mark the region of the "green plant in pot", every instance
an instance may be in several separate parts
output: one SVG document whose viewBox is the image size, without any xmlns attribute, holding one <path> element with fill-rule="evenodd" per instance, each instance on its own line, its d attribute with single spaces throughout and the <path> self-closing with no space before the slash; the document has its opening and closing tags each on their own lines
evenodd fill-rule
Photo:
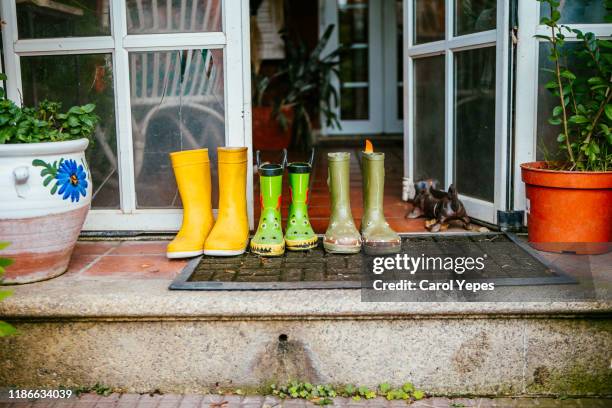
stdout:
<svg viewBox="0 0 612 408">
<path fill-rule="evenodd" d="M 284 95 L 275 102 L 274 113 L 282 128 L 292 128 L 292 147 L 306 149 L 312 142 L 313 118 L 322 117 L 328 127 L 341 127 L 335 110 L 338 104 L 338 92 L 334 85 L 334 77 L 339 78 L 338 65 L 339 57 L 343 50 L 342 46 L 323 56 L 324 52 L 334 29 L 334 25 L 329 25 L 312 51 L 309 51 L 303 41 L 294 41 L 284 32 L 283 39 L 285 43 L 286 57 L 282 67 L 272 80 L 282 80 L 288 87 Z"/>
<path fill-rule="evenodd" d="M 549 44 L 552 69 L 545 69 L 550 75 L 550 81 L 543 85 L 550 91 L 557 102 L 552 111 L 548 122 L 559 129 L 558 137 L 560 160 L 535 162 L 522 164 L 522 178 L 526 186 L 529 239 L 538 249 L 554 251 L 573 251 L 579 253 L 600 253 L 608 250 L 612 239 L 612 128 L 612 41 L 596 38 L 593 33 L 585 33 L 560 24 L 559 0 L 538 0 L 549 5 L 550 15 L 542 18 L 540 23 L 550 27 L 550 35 L 537 36 Z M 566 37 L 569 32 L 577 37 L 572 48 Z M 572 59 L 579 62 L 574 67 L 568 64 Z"/>
<path fill-rule="evenodd" d="M 7 270 L 4 283 L 26 283 L 46 279 L 61 274 L 67 269 L 71 253 L 90 207 L 92 191 L 91 175 L 84 154 L 99 119 L 94 113 L 95 105 L 75 106 L 63 111 L 60 103 L 45 101 L 33 107 L 19 106 L 5 96 L 4 89 L 0 87 L 0 192 L 0 237 L 11 242 L 11 246 L 2 250 L 2 255 L 9 256 L 16 262 Z"/>
</svg>

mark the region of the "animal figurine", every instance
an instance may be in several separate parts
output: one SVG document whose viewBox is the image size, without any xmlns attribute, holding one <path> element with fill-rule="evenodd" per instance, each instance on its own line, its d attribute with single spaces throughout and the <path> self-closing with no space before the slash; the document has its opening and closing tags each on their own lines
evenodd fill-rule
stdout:
<svg viewBox="0 0 612 408">
<path fill-rule="evenodd" d="M 410 213 L 405 216 L 408 218 L 417 218 L 422 216 L 426 216 L 425 226 L 429 231 L 434 232 L 443 231 L 448 229 L 449 223 L 453 221 L 459 221 L 465 229 L 470 230 L 471 228 L 470 221 L 463 203 L 459 200 L 457 191 L 451 183 L 447 192 L 434 188 L 433 183 L 426 180 L 414 184 L 418 188 L 417 193 L 414 199 L 407 201 L 413 204 L 414 208 Z"/>
</svg>

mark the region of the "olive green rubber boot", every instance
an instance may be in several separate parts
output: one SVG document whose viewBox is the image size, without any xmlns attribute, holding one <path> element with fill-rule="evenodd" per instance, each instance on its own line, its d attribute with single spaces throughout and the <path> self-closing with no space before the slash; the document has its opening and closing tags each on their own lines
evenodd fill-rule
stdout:
<svg viewBox="0 0 612 408">
<path fill-rule="evenodd" d="M 289 163 L 288 168 L 291 199 L 285 236 L 286 248 L 293 251 L 309 250 L 317 246 L 318 239 L 313 230 L 309 220 L 308 213 L 309 181 L 312 168 L 312 160 L 314 156 L 314 149 L 311 154 L 311 158 L 309 162 L 301 162 Z"/>
<path fill-rule="evenodd" d="M 324 247 L 327 252 L 334 253 L 356 253 L 360 251 L 361 247 L 361 236 L 355 226 L 350 207 L 350 192 L 349 175 L 350 153 L 340 152 L 340 153 L 328 153 L 328 184 L 330 192 L 331 206 L 330 222 L 324 237 Z"/>
<path fill-rule="evenodd" d="M 282 164 L 268 164 L 258 165 L 258 171 L 260 179 L 260 197 L 261 213 L 257 231 L 255 235 L 250 241 L 251 252 L 263 256 L 279 256 L 283 254 L 285 249 L 285 244 L 281 224 L 281 209 L 282 177 L 284 170 L 284 159 Z M 257 152 L 258 161 L 259 163 L 259 152 Z"/>
<path fill-rule="evenodd" d="M 391 229 L 384 216 L 384 208 L 383 204 L 385 171 L 384 166 L 384 153 L 370 153 L 364 152 L 362 161 L 363 193 L 364 212 L 361 225 L 361 231 L 363 240 L 364 252 L 369 255 L 376 255 L 391 254 L 399 252 L 401 248 L 401 239 L 397 233 Z"/>
</svg>

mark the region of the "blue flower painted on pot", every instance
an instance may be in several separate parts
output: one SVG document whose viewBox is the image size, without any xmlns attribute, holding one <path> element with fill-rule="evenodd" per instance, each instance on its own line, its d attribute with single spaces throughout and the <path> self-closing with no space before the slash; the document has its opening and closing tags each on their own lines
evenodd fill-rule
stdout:
<svg viewBox="0 0 612 408">
<path fill-rule="evenodd" d="M 86 196 L 88 184 L 87 179 L 87 175 L 84 170 L 83 165 L 77 165 L 75 160 L 70 159 L 61 161 L 60 165 L 55 176 L 59 188 L 58 195 L 64 195 L 61 197 L 65 200 L 70 198 L 72 202 L 78 202 L 81 195 L 84 197 Z"/>
</svg>

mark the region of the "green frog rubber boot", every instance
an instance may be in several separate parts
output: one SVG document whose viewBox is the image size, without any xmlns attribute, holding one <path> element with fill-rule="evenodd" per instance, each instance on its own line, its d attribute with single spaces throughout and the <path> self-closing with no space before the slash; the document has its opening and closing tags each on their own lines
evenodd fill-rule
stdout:
<svg viewBox="0 0 612 408">
<path fill-rule="evenodd" d="M 342 152 L 337 153 L 328 153 L 328 184 L 330 192 L 331 206 L 331 210 L 330 221 L 324 237 L 324 247 L 327 252 L 334 253 L 358 253 L 361 249 L 361 236 L 355 226 L 350 206 L 350 192 L 349 175 L 350 153 Z"/>
<path fill-rule="evenodd" d="M 363 193 L 364 212 L 361 225 L 361 230 L 363 241 L 364 252 L 368 255 L 378 255 L 391 254 L 399 252 L 401 248 L 401 239 L 397 233 L 391 229 L 384 216 L 384 208 L 383 204 L 385 171 L 384 166 L 384 153 L 369 152 L 364 152 L 362 161 Z"/>
<path fill-rule="evenodd" d="M 317 246 L 318 239 L 313 230 L 308 217 L 308 207 L 309 185 L 310 175 L 312 171 L 312 159 L 314 156 L 314 149 L 311 154 L 311 158 L 309 162 L 296 162 L 288 165 L 289 178 L 291 198 L 285 236 L 286 246 L 287 250 L 298 251 L 309 250 Z"/>
<path fill-rule="evenodd" d="M 281 209 L 282 177 L 284 170 L 284 164 L 265 164 L 257 166 L 260 180 L 260 197 L 261 213 L 257 230 L 255 235 L 251 240 L 250 246 L 253 253 L 263 256 L 279 256 L 283 254 L 285 249 L 285 244 L 281 224 Z M 259 163 L 259 152 L 257 152 L 258 161 Z"/>
</svg>

